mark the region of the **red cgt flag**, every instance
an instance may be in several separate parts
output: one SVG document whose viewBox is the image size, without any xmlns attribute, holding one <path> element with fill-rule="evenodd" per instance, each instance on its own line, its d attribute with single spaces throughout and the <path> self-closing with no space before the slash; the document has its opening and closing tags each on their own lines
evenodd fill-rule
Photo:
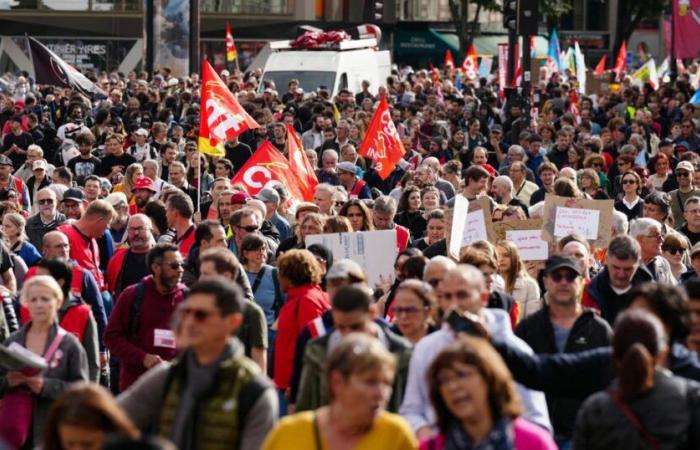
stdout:
<svg viewBox="0 0 700 450">
<path fill-rule="evenodd" d="M 237 57 L 237 53 L 234 41 L 231 30 L 230 25 L 227 21 L 226 28 L 226 32 L 225 37 L 227 61 L 232 63 Z"/>
<path fill-rule="evenodd" d="M 444 65 L 446 69 L 449 68 L 454 69 L 455 66 L 452 54 L 451 53 L 450 49 L 446 49 Z"/>
<path fill-rule="evenodd" d="M 405 150 L 390 115 L 385 97 L 382 97 L 378 107 L 371 121 L 366 135 L 360 147 L 359 152 L 362 156 L 368 157 L 374 160 L 376 165 L 375 167 L 381 179 L 387 179 L 398 162 L 405 155 Z"/>
<path fill-rule="evenodd" d="M 234 177 L 231 182 L 233 184 L 242 183 L 250 195 L 255 195 L 273 180 L 282 183 L 287 189 L 293 197 L 302 200 L 303 196 L 296 182 L 296 180 L 291 174 L 289 161 L 266 139 L 260 146 Z"/>
<path fill-rule="evenodd" d="M 202 79 L 200 117 L 200 127 L 198 145 L 200 152 L 216 156 L 225 156 L 224 143 L 250 129 L 261 127 L 241 106 L 208 62 L 204 60 L 202 66 Z"/>
<path fill-rule="evenodd" d="M 616 74 L 616 78 L 619 79 L 623 71 L 627 70 L 626 69 L 627 48 L 626 41 L 623 41 L 619 50 L 613 70 Z"/>
<path fill-rule="evenodd" d="M 302 144 L 299 139 L 292 126 L 288 124 L 287 129 L 288 159 L 290 166 L 290 173 L 294 179 L 305 201 L 312 201 L 314 197 L 315 189 L 318 184 L 318 180 L 314 169 L 310 163 L 304 151 Z"/>
<path fill-rule="evenodd" d="M 596 67 L 593 74 L 599 76 L 604 74 L 607 61 L 607 54 L 603 54 L 603 55 Z"/>
<path fill-rule="evenodd" d="M 466 79 L 473 80 L 477 78 L 477 70 L 478 70 L 476 50 L 474 44 L 471 44 L 468 50 L 465 58 L 461 67 L 462 73 Z"/>
</svg>

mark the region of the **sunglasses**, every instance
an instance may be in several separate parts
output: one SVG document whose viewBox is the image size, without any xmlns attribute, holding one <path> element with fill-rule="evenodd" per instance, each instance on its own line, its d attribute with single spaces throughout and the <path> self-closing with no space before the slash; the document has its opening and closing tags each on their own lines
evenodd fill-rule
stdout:
<svg viewBox="0 0 700 450">
<path fill-rule="evenodd" d="M 52 199 L 39 199 L 38 202 L 38 204 L 42 205 L 53 204 L 54 202 L 54 200 Z"/>
<path fill-rule="evenodd" d="M 258 231 L 258 227 L 253 225 L 249 225 L 251 226 L 238 226 L 238 228 L 242 229 L 249 233 L 252 233 Z"/>
<path fill-rule="evenodd" d="M 176 270 L 180 268 L 184 268 L 184 262 L 177 261 L 173 261 L 173 262 L 168 263 L 164 263 L 161 265 L 168 267 L 173 270 Z"/>
<path fill-rule="evenodd" d="M 575 272 L 569 271 L 563 272 L 554 272 L 549 274 L 549 277 L 556 283 L 561 282 L 563 278 L 569 283 L 574 282 L 578 276 Z"/>
<path fill-rule="evenodd" d="M 216 312 L 207 310 L 195 308 L 181 308 L 182 319 L 190 315 L 194 318 L 195 321 L 199 322 L 203 322 L 211 316 Z"/>
<path fill-rule="evenodd" d="M 681 248 L 663 248 L 663 252 L 664 251 L 672 255 L 679 255 L 683 254 L 685 250 Z"/>
<path fill-rule="evenodd" d="M 627 179 L 622 181 L 622 184 L 636 184 L 636 180 L 631 179 Z"/>
<path fill-rule="evenodd" d="M 691 173 L 683 171 L 679 171 L 674 174 L 678 177 L 689 177 Z"/>
</svg>

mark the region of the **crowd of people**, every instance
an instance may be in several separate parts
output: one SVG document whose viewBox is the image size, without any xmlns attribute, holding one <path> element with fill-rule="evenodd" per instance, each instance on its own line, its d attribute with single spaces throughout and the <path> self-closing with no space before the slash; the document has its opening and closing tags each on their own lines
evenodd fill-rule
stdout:
<svg viewBox="0 0 700 450">
<path fill-rule="evenodd" d="M 363 83 L 360 92 L 303 91 L 297 79 L 282 87 L 261 79 L 260 71 L 221 73 L 222 79 L 259 126 L 225 143 L 225 156 L 211 157 L 197 149 L 200 86 L 197 75 L 177 79 L 168 72 L 89 74 L 109 97 L 89 97 L 74 89 L 35 85 L 26 73 L 19 77 L 24 89 L 0 94 L 0 212 L 1 338 L 8 349 L 21 348 L 44 359 L 48 368 L 40 372 L 0 365 L 0 435 L 8 448 L 70 450 L 111 448 L 252 449 L 687 449 L 700 447 L 700 115 L 689 101 L 693 93 L 688 73 L 654 90 L 625 77 L 616 90 L 580 95 L 574 74 L 543 71 L 533 90 L 533 110 L 525 111 L 518 97 L 503 99 L 493 78 L 455 84 L 455 71 L 415 71 L 408 66 L 394 69 L 384 87 Z M 546 194 L 577 199 L 614 199 L 612 238 L 602 249 L 576 233 L 552 242 L 546 261 L 525 261 L 513 241 L 478 241 L 462 248 L 458 259 L 448 253 L 449 216 L 457 196 L 486 203 L 493 222 L 542 218 Z M 293 198 L 288 187 L 275 181 L 253 195 L 232 180 L 265 140 L 287 156 L 291 124 L 319 181 L 312 202 Z M 371 286 L 365 268 L 319 244 L 306 245 L 307 235 L 377 230 L 395 230 L 397 254 L 393 278 Z M 374 161 L 357 154 L 381 95 L 385 97 L 406 153 L 387 177 L 381 177 Z"/>
</svg>

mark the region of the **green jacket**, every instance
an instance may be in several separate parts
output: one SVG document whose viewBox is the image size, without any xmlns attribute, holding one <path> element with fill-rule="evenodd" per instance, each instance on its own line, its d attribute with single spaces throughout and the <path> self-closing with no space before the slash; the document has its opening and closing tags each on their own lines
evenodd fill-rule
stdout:
<svg viewBox="0 0 700 450">
<path fill-rule="evenodd" d="M 296 411 L 314 410 L 328 403 L 328 388 L 324 371 L 329 341 L 336 331 L 309 342 L 305 351 L 296 405 Z M 387 349 L 397 358 L 397 366 L 393 386 L 392 395 L 387 405 L 387 412 L 398 412 L 404 396 L 408 374 L 409 365 L 412 349 L 410 342 L 392 332 L 387 328 L 377 324 L 379 332 L 383 334 L 382 340 L 387 343 Z"/>
</svg>

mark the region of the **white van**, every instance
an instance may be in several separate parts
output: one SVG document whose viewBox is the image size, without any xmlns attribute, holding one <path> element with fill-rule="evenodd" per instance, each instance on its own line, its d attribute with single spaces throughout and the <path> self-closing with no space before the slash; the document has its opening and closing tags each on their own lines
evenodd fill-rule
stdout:
<svg viewBox="0 0 700 450">
<path fill-rule="evenodd" d="M 271 52 L 263 68 L 263 80 L 273 81 L 280 95 L 287 91 L 288 82 L 293 79 L 298 79 L 305 94 L 316 90 L 321 86 L 325 86 L 334 98 L 340 90 L 347 89 L 354 93 L 360 93 L 362 80 L 370 81 L 370 91 L 375 95 L 379 86 L 386 86 L 386 80 L 391 72 L 391 59 L 389 51 L 376 50 L 376 38 L 341 41 L 339 49 L 325 50 L 290 49 L 289 41 L 271 42 L 270 46 Z"/>
</svg>

